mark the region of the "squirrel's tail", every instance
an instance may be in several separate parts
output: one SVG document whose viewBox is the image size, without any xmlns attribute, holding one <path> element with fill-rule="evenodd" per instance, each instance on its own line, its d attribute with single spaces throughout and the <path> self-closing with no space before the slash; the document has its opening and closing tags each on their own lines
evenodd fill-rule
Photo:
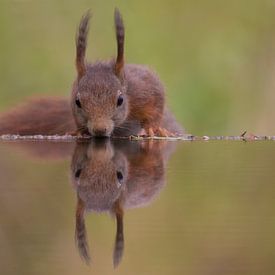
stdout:
<svg viewBox="0 0 275 275">
<path fill-rule="evenodd" d="M 91 17 L 91 14 L 89 9 L 83 16 L 80 22 L 78 30 L 76 36 L 76 67 L 78 75 L 78 79 L 79 79 L 84 75 L 86 71 L 85 62 L 85 57 L 87 41 L 88 34 L 89 28 L 89 21 Z"/>
<path fill-rule="evenodd" d="M 71 109 L 70 104 L 68 100 L 64 98 L 48 97 L 42 98 L 35 98 L 30 100 L 26 103 L 18 106 L 14 108 L 7 112 L 0 115 L 0 135 L 8 134 L 31 135 L 41 134 L 42 135 L 56 135 L 54 134 L 62 135 L 69 133 L 74 132 L 76 128 Z"/>
<path fill-rule="evenodd" d="M 119 76 L 121 76 L 122 70 L 123 72 L 124 60 L 124 43 L 125 33 L 123 21 L 122 17 L 118 9 L 116 7 L 114 15 L 115 26 L 117 45 L 117 56 L 115 66 L 115 74 Z"/>
</svg>

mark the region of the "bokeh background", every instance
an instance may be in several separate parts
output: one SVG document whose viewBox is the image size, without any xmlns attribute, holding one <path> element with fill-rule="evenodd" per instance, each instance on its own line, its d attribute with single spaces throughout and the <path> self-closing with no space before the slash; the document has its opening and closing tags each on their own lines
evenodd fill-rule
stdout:
<svg viewBox="0 0 275 275">
<path fill-rule="evenodd" d="M 106 1 L 94 0 L 84 1 L 0 0 L 0 111 L 4 111 L 15 104 L 27 100 L 28 96 L 41 95 L 60 95 L 69 96 L 72 82 L 75 76 L 74 61 L 74 40 L 76 27 L 84 11 L 91 7 L 93 15 L 87 54 L 89 60 L 108 59 L 116 54 L 113 24 L 113 11 L 115 6 L 119 7 L 124 17 L 126 28 L 126 56 L 129 63 L 147 64 L 158 72 L 167 89 L 167 101 L 174 113 L 190 133 L 196 134 L 221 135 L 231 134 L 237 135 L 246 130 L 256 134 L 274 134 L 275 66 L 275 0 L 238 0 L 226 1 L 212 0 L 204 1 L 180 0 L 126 1 Z"/>
<path fill-rule="evenodd" d="M 19 144 L 0 142 L 0 274 L 223 274 L 275 274 L 274 204 L 275 150 L 273 141 L 251 143 L 237 142 L 195 142 L 179 143 L 166 171 L 167 183 L 148 207 L 127 210 L 125 214 L 125 252 L 122 264 L 113 272 L 112 255 L 115 227 L 115 222 L 107 214 L 101 215 L 89 214 L 86 221 L 93 262 L 89 268 L 80 259 L 74 243 L 74 218 L 76 195 L 69 178 L 71 153 L 74 147 L 74 143 L 52 144 L 56 156 L 65 145 L 69 154 L 58 157 L 45 158 L 47 147 L 33 155 L 34 143 L 29 143 L 27 149 Z M 210 0 L 128 1 L 0 0 L 0 111 L 2 112 L 32 96 L 47 95 L 69 96 L 72 82 L 75 76 L 74 59 L 75 50 L 74 43 L 75 31 L 81 16 L 89 7 L 93 11 L 87 54 L 89 60 L 108 59 L 116 53 L 113 19 L 114 6 L 120 7 L 126 26 L 126 56 L 128 62 L 146 64 L 157 71 L 166 87 L 168 104 L 178 118 L 190 133 L 201 135 L 239 135 L 245 130 L 260 135 L 274 135 L 275 101 L 275 0 L 236 0 L 226 1 Z"/>
</svg>

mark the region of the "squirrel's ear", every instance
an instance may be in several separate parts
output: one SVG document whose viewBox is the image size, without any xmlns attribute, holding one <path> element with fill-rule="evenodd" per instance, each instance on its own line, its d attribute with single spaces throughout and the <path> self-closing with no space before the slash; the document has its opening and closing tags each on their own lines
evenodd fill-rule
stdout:
<svg viewBox="0 0 275 275">
<path fill-rule="evenodd" d="M 115 202 L 114 210 L 116 217 L 117 227 L 115 243 L 113 255 L 113 263 L 114 267 L 117 267 L 119 264 L 122 258 L 124 249 L 124 242 L 123 223 L 123 210 L 120 202 L 119 200 Z"/>
<path fill-rule="evenodd" d="M 89 9 L 83 16 L 80 22 L 78 30 L 76 34 L 76 67 L 78 75 L 78 79 L 79 79 L 86 73 L 85 58 L 86 49 L 87 41 L 89 26 L 89 21 L 91 17 L 91 14 Z"/>
<path fill-rule="evenodd" d="M 114 71 L 116 75 L 120 78 L 121 78 L 123 74 L 124 60 L 124 38 L 125 34 L 123 20 L 121 15 L 118 9 L 116 7 L 114 14 L 115 27 L 117 44 L 117 56 L 116 61 L 114 67 Z"/>
<path fill-rule="evenodd" d="M 88 245 L 86 234 L 85 220 L 84 219 L 85 205 L 83 201 L 78 197 L 77 200 L 76 217 L 75 215 L 76 220 L 75 233 L 75 241 L 77 245 L 81 258 L 83 258 L 88 265 L 90 262 L 89 248 Z"/>
</svg>

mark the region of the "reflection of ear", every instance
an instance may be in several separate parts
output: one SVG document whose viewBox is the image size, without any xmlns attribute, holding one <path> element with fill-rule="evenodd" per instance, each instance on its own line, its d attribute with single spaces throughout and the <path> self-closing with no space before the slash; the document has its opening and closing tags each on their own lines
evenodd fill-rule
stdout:
<svg viewBox="0 0 275 275">
<path fill-rule="evenodd" d="M 76 217 L 75 215 L 76 220 L 75 235 L 75 240 L 78 247 L 79 253 L 82 259 L 88 264 L 89 264 L 91 259 L 90 260 L 89 250 L 86 233 L 84 214 L 85 206 L 83 201 L 78 197 L 77 200 Z"/>
<path fill-rule="evenodd" d="M 113 254 L 113 263 L 114 267 L 117 267 L 122 259 L 124 247 L 124 243 L 123 224 L 123 210 L 121 204 L 118 199 L 118 201 L 116 203 L 115 201 L 114 210 L 116 217 L 117 227 L 115 243 Z"/>
</svg>

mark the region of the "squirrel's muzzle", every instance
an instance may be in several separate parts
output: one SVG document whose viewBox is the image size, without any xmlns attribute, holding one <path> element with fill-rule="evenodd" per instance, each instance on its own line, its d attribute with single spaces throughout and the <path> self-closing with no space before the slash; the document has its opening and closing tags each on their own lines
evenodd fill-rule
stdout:
<svg viewBox="0 0 275 275">
<path fill-rule="evenodd" d="M 97 121 L 93 123 L 89 122 L 88 123 L 88 129 L 91 135 L 97 137 L 110 137 L 114 127 L 114 125 L 112 121 L 109 121 L 107 122 L 103 120 L 104 121 Z"/>
</svg>

